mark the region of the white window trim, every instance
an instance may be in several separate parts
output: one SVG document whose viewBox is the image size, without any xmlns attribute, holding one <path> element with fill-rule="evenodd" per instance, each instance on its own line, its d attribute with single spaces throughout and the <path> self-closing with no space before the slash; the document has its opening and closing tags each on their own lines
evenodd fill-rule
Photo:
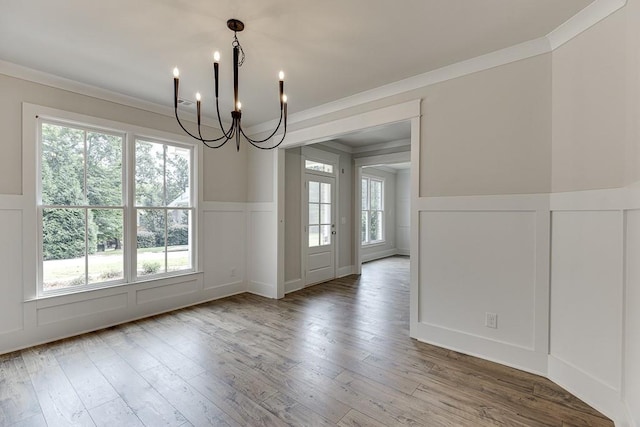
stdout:
<svg viewBox="0 0 640 427">
<path fill-rule="evenodd" d="M 162 286 L 168 278 L 191 275 L 202 272 L 202 239 L 198 238 L 202 223 L 202 158 L 200 145 L 183 136 L 148 128 L 33 104 L 22 103 L 23 187 L 24 202 L 23 211 L 23 257 L 24 297 L 25 301 L 48 298 L 62 295 L 86 293 L 94 290 L 143 283 Z M 124 257 L 125 280 L 116 282 L 106 282 L 84 286 L 80 289 L 66 289 L 42 292 L 41 269 L 41 240 L 42 230 L 35 225 L 42 223 L 38 219 L 38 208 L 42 202 L 39 189 L 40 151 L 39 119 L 59 123 L 121 134 L 125 133 L 125 147 L 128 151 L 124 157 L 126 171 L 125 175 L 131 177 L 123 182 L 123 189 L 127 198 L 124 202 L 125 215 L 124 238 L 132 253 Z M 143 139 L 167 143 L 192 149 L 193 185 L 190 189 L 193 202 L 192 240 L 193 239 L 192 269 L 136 278 L 133 270 L 134 266 L 137 242 L 136 237 L 131 228 L 135 229 L 135 215 L 133 190 L 130 186 L 135 175 L 135 139 Z"/>
<path fill-rule="evenodd" d="M 302 147 L 301 165 L 303 174 L 305 173 L 331 177 L 338 177 L 339 159 L 339 155 L 310 147 Z M 333 166 L 333 171 L 332 173 L 310 169 L 307 169 L 305 163 L 308 160 Z"/>
<path fill-rule="evenodd" d="M 362 174 L 361 179 L 365 179 L 369 180 L 369 184 L 372 181 L 377 181 L 382 183 L 381 192 L 381 199 L 382 209 L 377 211 L 382 212 L 382 238 L 379 240 L 364 242 L 360 238 L 360 243 L 362 247 L 370 247 L 380 245 L 384 245 L 386 242 L 386 220 L 385 197 L 385 188 L 386 184 L 384 178 L 374 175 Z M 370 205 L 370 184 L 368 187 L 368 193 L 369 207 Z M 361 220 L 361 214 L 364 210 L 361 205 L 360 222 Z M 362 194 L 362 185 L 360 186 L 361 192 Z M 359 198 L 363 198 L 361 193 Z M 371 212 L 371 208 L 366 211 Z"/>
</svg>

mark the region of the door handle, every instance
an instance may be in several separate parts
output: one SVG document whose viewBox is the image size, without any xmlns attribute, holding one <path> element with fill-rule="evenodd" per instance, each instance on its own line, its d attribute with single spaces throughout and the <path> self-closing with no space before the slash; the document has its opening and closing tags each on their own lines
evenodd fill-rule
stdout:
<svg viewBox="0 0 640 427">
<path fill-rule="evenodd" d="M 336 235 L 336 231 L 335 230 L 331 232 L 332 235 Z"/>
</svg>

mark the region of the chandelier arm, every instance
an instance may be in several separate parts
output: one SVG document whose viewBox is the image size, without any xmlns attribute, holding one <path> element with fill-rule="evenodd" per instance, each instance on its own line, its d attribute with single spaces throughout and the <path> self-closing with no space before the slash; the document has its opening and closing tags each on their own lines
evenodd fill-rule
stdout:
<svg viewBox="0 0 640 427">
<path fill-rule="evenodd" d="M 283 134 L 281 140 L 276 144 L 272 146 L 266 147 L 259 145 L 252 140 L 246 137 L 242 131 L 242 128 L 241 131 L 242 133 L 250 144 L 255 147 L 259 149 L 265 150 L 274 149 L 281 145 L 284 140 L 286 136 L 287 128 L 287 124 L 285 119 Z M 277 129 L 276 127 L 276 131 L 280 126 L 279 124 Z"/>
<path fill-rule="evenodd" d="M 258 144 L 263 143 L 267 141 L 273 137 L 276 134 L 280 127 L 282 123 L 283 118 L 282 109 L 280 119 L 277 126 L 273 132 L 266 138 L 261 140 L 256 140 L 252 139 L 245 134 L 241 126 L 240 127 L 240 131 L 247 141 L 251 142 L 253 144 Z"/>
<path fill-rule="evenodd" d="M 219 100 L 217 96 L 216 97 L 216 109 L 219 126 L 227 140 L 232 138 L 233 136 L 233 128 L 234 130 L 233 122 L 228 131 L 225 131 L 224 127 L 222 123 L 219 107 Z"/>
<path fill-rule="evenodd" d="M 188 130 L 185 127 L 181 122 L 180 117 L 179 119 L 178 110 L 176 106 L 174 109 L 175 116 L 178 123 L 185 133 L 186 133 L 193 138 L 202 141 L 200 142 L 205 142 L 201 137 L 194 135 Z"/>
<path fill-rule="evenodd" d="M 212 141 L 204 140 L 202 141 L 204 145 L 208 148 L 215 149 L 220 148 L 224 145 L 230 140 L 232 139 L 235 133 L 233 127 L 230 130 L 231 133 L 225 137 L 224 141 L 217 145 L 212 145 L 207 142 L 211 142 Z"/>
<path fill-rule="evenodd" d="M 180 119 L 178 113 L 177 106 L 174 109 L 175 116 L 178 123 L 185 133 L 186 133 L 193 138 L 200 141 L 205 145 L 210 146 L 206 143 L 214 142 L 218 142 L 225 139 L 222 145 L 228 141 L 233 135 L 227 137 L 226 134 L 218 138 L 212 139 L 208 139 L 202 138 L 199 127 L 198 130 L 199 136 L 195 135 L 185 128 Z"/>
</svg>

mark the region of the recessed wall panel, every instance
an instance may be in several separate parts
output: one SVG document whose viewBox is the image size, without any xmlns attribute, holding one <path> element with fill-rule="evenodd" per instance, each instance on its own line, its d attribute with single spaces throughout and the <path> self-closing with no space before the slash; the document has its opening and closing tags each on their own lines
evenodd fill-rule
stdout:
<svg viewBox="0 0 640 427">
<path fill-rule="evenodd" d="M 420 247 L 419 310 L 420 322 L 446 329 L 530 349 L 534 347 L 534 324 L 536 269 L 536 213 L 531 211 L 422 211 L 419 218 Z M 498 314 L 498 325 L 497 329 L 485 327 L 486 312 Z"/>
</svg>

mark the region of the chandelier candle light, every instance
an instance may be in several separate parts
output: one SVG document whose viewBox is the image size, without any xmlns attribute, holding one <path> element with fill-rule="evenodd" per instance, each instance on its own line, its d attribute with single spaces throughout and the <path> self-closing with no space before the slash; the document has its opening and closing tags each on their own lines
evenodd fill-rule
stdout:
<svg viewBox="0 0 640 427">
<path fill-rule="evenodd" d="M 234 32 L 234 38 L 232 44 L 233 50 L 234 98 L 234 109 L 231 113 L 232 121 L 230 128 L 226 130 L 222 123 L 219 107 L 218 93 L 219 83 L 219 68 L 220 54 L 216 50 L 214 58 L 215 101 L 218 123 L 224 135 L 213 139 L 207 139 L 203 137 L 201 129 L 201 102 L 202 98 L 200 92 L 196 93 L 197 127 L 197 136 L 187 130 L 180 120 L 178 112 L 179 71 L 177 67 L 173 69 L 174 79 L 174 106 L 175 116 L 179 125 L 189 136 L 200 141 L 208 148 L 219 148 L 235 137 L 237 151 L 239 151 L 241 134 L 252 146 L 261 149 L 272 149 L 278 147 L 283 141 L 286 135 L 287 125 L 287 97 L 284 91 L 284 73 L 280 70 L 279 79 L 280 118 L 276 129 L 266 138 L 259 140 L 252 139 L 245 134 L 241 124 L 241 103 L 238 98 L 238 70 L 244 62 L 245 54 L 237 38 L 237 32 L 244 30 L 244 24 L 236 19 L 228 19 L 227 24 L 228 28 Z M 269 146 L 261 145 L 275 136 L 283 123 L 284 125 L 282 137 L 277 144 Z"/>
</svg>

